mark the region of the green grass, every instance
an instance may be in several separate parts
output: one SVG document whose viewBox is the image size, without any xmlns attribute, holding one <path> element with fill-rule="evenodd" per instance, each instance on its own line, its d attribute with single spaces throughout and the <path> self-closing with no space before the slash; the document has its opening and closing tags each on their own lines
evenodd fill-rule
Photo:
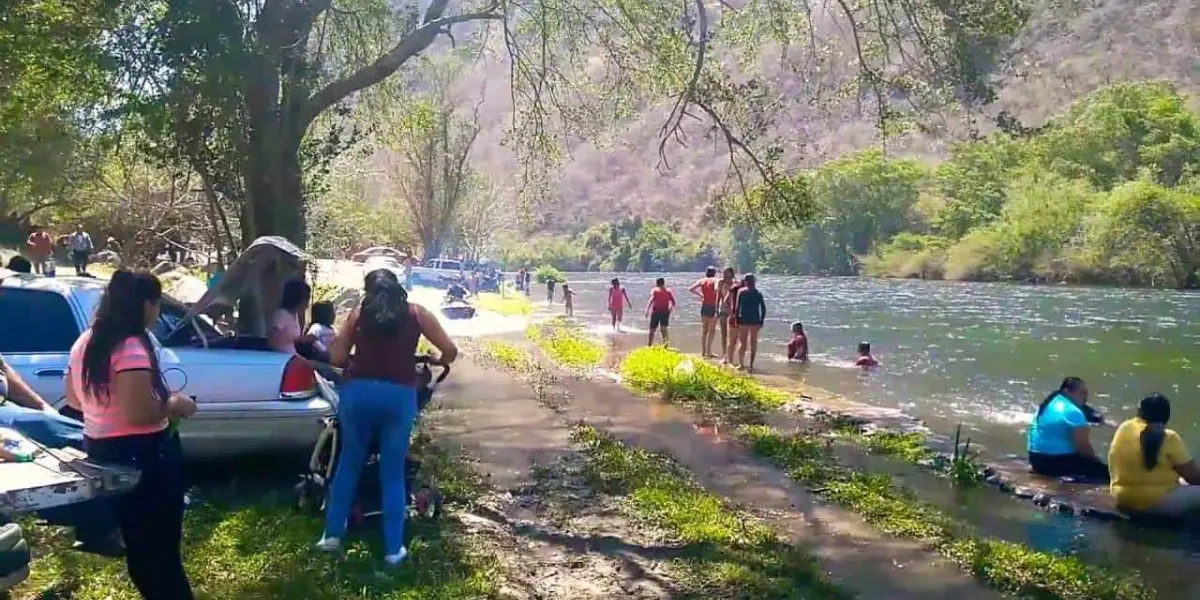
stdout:
<svg viewBox="0 0 1200 600">
<path fill-rule="evenodd" d="M 503 295 L 487 292 L 478 294 L 475 300 L 475 306 L 481 310 L 490 311 L 505 316 L 526 316 L 534 313 L 534 307 L 531 301 L 524 295 L 513 292 Z"/>
<path fill-rule="evenodd" d="M 526 330 L 527 337 L 532 341 L 555 362 L 568 368 L 585 370 L 597 367 L 602 363 L 606 352 L 602 345 L 586 337 L 582 329 L 563 318 L 556 318 L 544 323 L 530 325 Z"/>
<path fill-rule="evenodd" d="M 966 525 L 897 486 L 889 475 L 857 471 L 840 466 L 832 459 L 820 437 L 807 434 L 785 435 L 764 426 L 748 426 L 741 429 L 740 436 L 756 453 L 770 460 L 796 480 L 819 492 L 829 500 L 857 513 L 883 533 L 926 543 L 984 583 L 1004 592 L 1039 600 L 1147 600 L 1155 597 L 1155 592 L 1134 574 L 1116 574 L 1071 557 L 1033 550 L 1021 544 L 982 538 Z"/>
<path fill-rule="evenodd" d="M 533 370 L 536 365 L 535 359 L 529 352 L 513 344 L 495 340 L 484 340 L 480 342 L 480 347 L 486 357 L 494 361 L 501 366 L 514 371 L 525 372 Z"/>
<path fill-rule="evenodd" d="M 624 508 L 630 516 L 664 530 L 684 545 L 681 555 L 674 564 L 686 589 L 682 598 L 736 598 L 748 600 L 763 600 L 783 598 L 830 600 L 851 597 L 825 578 L 814 558 L 806 551 L 779 538 L 770 528 L 703 489 L 691 477 L 668 458 L 623 444 L 608 434 L 586 425 L 577 425 L 572 430 L 572 441 L 584 454 L 584 475 L 595 488 L 625 498 Z"/>
<path fill-rule="evenodd" d="M 763 412 L 781 407 L 787 402 L 788 396 L 785 392 L 762 385 L 753 378 L 730 371 L 676 351 L 660 347 L 645 347 L 629 353 L 623 361 L 620 369 L 623 382 L 636 390 L 663 394 L 666 400 L 688 405 L 700 411 L 734 423 L 761 422 Z"/>
<path fill-rule="evenodd" d="M 367 530 L 353 533 L 344 557 L 339 559 L 312 550 L 323 524 L 319 515 L 295 509 L 295 496 L 287 491 L 252 494 L 225 492 L 204 495 L 204 502 L 186 513 L 184 551 L 186 568 L 199 599 L 256 599 L 323 600 L 370 598 L 385 600 L 456 600 L 494 597 L 500 587 L 502 573 L 494 553 L 486 548 L 484 539 L 468 532 L 454 519 L 408 521 L 410 560 L 396 572 L 382 570 L 378 522 L 369 522 Z M 70 551 L 70 538 L 61 528 L 31 525 L 27 529 L 36 556 L 29 581 L 12 592 L 14 600 L 132 600 L 139 597 L 129 584 L 123 562 Z M 468 503 L 483 490 L 481 479 L 461 460 L 427 447 L 422 449 L 424 476 L 431 477 L 450 503 Z"/>
</svg>

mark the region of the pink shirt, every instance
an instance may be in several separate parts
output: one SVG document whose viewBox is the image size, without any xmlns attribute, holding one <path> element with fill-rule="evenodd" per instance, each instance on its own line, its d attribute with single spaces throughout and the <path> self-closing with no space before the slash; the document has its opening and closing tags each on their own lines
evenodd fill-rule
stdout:
<svg viewBox="0 0 1200 600">
<path fill-rule="evenodd" d="M 268 338 L 269 344 L 274 350 L 289 354 L 296 354 L 295 341 L 303 335 L 297 316 L 284 309 L 278 309 L 274 314 Z"/>
<path fill-rule="evenodd" d="M 111 396 L 110 390 L 106 389 L 99 393 L 94 393 L 83 383 L 83 355 L 93 332 L 89 329 L 83 333 L 71 348 L 69 360 L 69 376 L 68 381 L 80 403 L 84 418 L 84 432 L 87 437 L 97 439 L 154 433 L 161 431 L 169 426 L 167 420 L 149 425 L 135 425 L 128 422 L 123 412 L 123 407 L 119 399 Z M 129 337 L 116 347 L 111 356 L 109 381 L 113 382 L 116 374 L 125 371 L 150 369 L 152 364 L 143 342 L 136 337 Z"/>
</svg>

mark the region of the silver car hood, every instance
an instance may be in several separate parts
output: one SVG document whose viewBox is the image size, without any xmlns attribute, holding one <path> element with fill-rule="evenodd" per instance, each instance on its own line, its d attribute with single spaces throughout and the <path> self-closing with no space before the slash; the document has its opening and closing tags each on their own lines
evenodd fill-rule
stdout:
<svg viewBox="0 0 1200 600">
<path fill-rule="evenodd" d="M 235 306 L 240 298 L 258 289 L 268 296 L 260 299 L 264 306 L 276 305 L 283 282 L 290 277 L 304 277 L 306 264 L 311 263 L 312 257 L 283 237 L 265 236 L 257 239 L 232 263 L 217 286 L 211 289 L 190 307 L 185 317 L 177 322 L 176 328 L 182 327 L 193 318 L 216 305 Z"/>
</svg>

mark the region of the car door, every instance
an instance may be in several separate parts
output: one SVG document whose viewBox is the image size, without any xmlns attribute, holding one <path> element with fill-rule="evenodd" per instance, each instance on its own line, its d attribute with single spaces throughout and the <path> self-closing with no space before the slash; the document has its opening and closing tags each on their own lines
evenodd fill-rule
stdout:
<svg viewBox="0 0 1200 600">
<path fill-rule="evenodd" d="M 0 354 L 19 374 L 26 383 L 45 400 L 58 408 L 65 402 L 65 377 L 71 347 L 81 333 L 78 317 L 69 297 L 52 290 L 20 288 L 2 288 L 0 292 Z"/>
</svg>

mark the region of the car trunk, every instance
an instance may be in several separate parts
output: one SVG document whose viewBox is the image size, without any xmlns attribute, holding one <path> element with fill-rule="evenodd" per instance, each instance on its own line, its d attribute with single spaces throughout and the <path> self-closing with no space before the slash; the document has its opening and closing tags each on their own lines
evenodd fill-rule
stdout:
<svg viewBox="0 0 1200 600">
<path fill-rule="evenodd" d="M 76 503 L 107 495 L 128 491 L 136 485 L 139 475 L 135 470 L 113 465 L 103 465 L 89 462 L 83 453 L 70 448 L 52 449 L 38 447 L 32 462 L 0 463 L 0 514 L 17 514 L 38 511 Z M 32 444 L 28 440 L 10 430 L 6 430 L 5 436 L 20 440 L 22 444 Z"/>
</svg>

